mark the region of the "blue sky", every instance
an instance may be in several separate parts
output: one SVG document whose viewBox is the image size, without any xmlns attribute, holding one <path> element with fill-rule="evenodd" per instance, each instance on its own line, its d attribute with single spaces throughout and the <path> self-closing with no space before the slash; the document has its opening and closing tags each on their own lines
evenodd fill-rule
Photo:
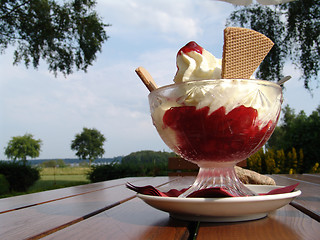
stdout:
<svg viewBox="0 0 320 240">
<path fill-rule="evenodd" d="M 0 55 L 0 69 L 1 73 L 0 86 L 0 159 L 7 159 L 4 155 L 4 149 L 11 137 L 23 135 L 27 133 L 33 134 L 35 138 L 43 141 L 42 150 L 39 158 L 71 158 L 76 157 L 74 152 L 70 150 L 70 144 L 76 133 L 80 133 L 83 127 L 96 128 L 107 137 L 104 157 L 114 157 L 141 150 L 169 151 L 158 135 L 151 122 L 147 97 L 148 91 L 133 71 L 139 66 L 143 66 L 151 73 L 158 85 L 171 84 L 176 70 L 175 61 L 176 51 L 192 39 L 219 58 L 222 56 L 223 38 L 223 31 L 226 19 L 234 9 L 233 5 L 223 2 L 207 0 L 153 0 L 124 0 L 120 1 L 108 0 L 98 0 L 97 8 L 105 23 L 111 23 L 111 27 L 106 28 L 107 33 L 110 37 L 103 47 L 102 53 L 98 54 L 97 61 L 89 68 L 87 73 L 77 72 L 65 78 L 61 74 L 56 77 L 47 70 L 47 66 L 43 64 L 36 70 L 31 68 L 27 69 L 23 64 L 12 66 L 12 49 L 7 49 L 5 54 Z M 303 109 L 308 115 L 320 105 L 320 89 L 315 89 L 312 97 L 308 91 L 303 88 L 303 82 L 299 81 L 300 73 L 291 65 L 287 63 L 284 74 L 293 76 L 287 84 L 284 92 L 285 104 L 289 104 L 297 113 Z"/>
</svg>

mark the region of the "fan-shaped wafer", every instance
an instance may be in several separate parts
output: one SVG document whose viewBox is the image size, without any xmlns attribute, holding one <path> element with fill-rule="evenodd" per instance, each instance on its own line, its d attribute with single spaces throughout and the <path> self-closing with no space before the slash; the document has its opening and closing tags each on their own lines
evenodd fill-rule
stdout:
<svg viewBox="0 0 320 240">
<path fill-rule="evenodd" d="M 244 28 L 234 27 L 229 27 L 224 30 L 224 42 L 222 64 L 222 78 L 226 78 L 247 79 L 251 77 L 254 72 L 268 53 L 274 44 L 271 40 L 264 35 L 256 31 Z"/>
</svg>

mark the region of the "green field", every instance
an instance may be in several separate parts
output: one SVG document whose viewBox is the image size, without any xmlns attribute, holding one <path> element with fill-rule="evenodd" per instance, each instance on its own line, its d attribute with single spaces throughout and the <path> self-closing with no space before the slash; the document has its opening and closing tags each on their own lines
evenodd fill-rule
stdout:
<svg viewBox="0 0 320 240">
<path fill-rule="evenodd" d="M 28 192 L 36 192 L 55 189 L 60 188 L 72 186 L 85 184 L 89 183 L 89 181 L 86 176 L 87 175 L 68 175 L 64 174 L 66 175 L 41 175 L 41 178 L 32 186 L 28 189 Z"/>
<path fill-rule="evenodd" d="M 7 197 L 32 193 L 55 189 L 60 188 L 73 186 L 87 184 L 91 182 L 87 178 L 87 174 L 90 168 L 78 167 L 67 167 L 65 168 L 45 168 L 41 169 L 40 174 L 40 178 L 34 185 L 29 188 L 27 192 L 14 192 L 10 194 L 1 195 L 0 198 Z"/>
<path fill-rule="evenodd" d="M 87 178 L 86 174 L 88 173 L 89 169 L 90 168 L 78 167 L 67 167 L 63 168 L 43 168 L 40 173 L 41 177 L 35 184 L 28 189 L 28 192 L 35 192 L 53 189 L 72 186 L 86 184 L 90 182 Z"/>
<path fill-rule="evenodd" d="M 86 167 L 72 167 L 56 168 L 50 167 L 52 168 L 47 167 L 49 168 L 42 168 L 40 174 L 42 175 L 40 176 L 53 175 L 86 175 L 90 168 Z"/>
</svg>

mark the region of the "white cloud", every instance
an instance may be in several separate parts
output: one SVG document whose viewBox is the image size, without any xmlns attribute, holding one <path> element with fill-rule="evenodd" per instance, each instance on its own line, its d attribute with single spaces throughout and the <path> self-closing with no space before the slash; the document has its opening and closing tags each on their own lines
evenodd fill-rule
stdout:
<svg viewBox="0 0 320 240">
<path fill-rule="evenodd" d="M 9 49 L 5 55 L 0 55 L 0 70 L 1 74 L 0 85 L 0 159 L 4 158 L 3 149 L 12 136 L 22 135 L 27 132 L 43 140 L 42 152 L 39 158 L 55 158 L 76 157 L 70 149 L 70 144 L 75 134 L 80 132 L 83 127 L 95 128 L 102 132 L 107 139 L 105 156 L 110 157 L 129 154 L 131 152 L 145 149 L 158 150 L 168 149 L 161 140 L 152 124 L 148 104 L 148 91 L 134 72 L 135 67 L 143 66 L 149 71 L 159 86 L 171 83 L 176 70 L 175 59 L 178 49 L 191 40 L 196 40 L 201 45 L 218 57 L 222 54 L 222 38 L 225 19 L 233 9 L 231 4 L 207 0 L 159 0 L 155 1 L 145 0 L 126 0 L 121 1 L 107 0 L 98 2 L 97 8 L 106 23 L 111 23 L 112 27 L 106 29 L 111 38 L 106 42 L 103 52 L 98 55 L 98 60 L 88 69 L 88 73 L 77 72 L 66 78 L 60 75 L 56 78 L 47 71 L 46 65 L 39 66 L 39 70 L 27 69 L 22 65 L 12 67 L 12 55 Z M 288 87 L 287 91 L 296 96 L 302 87 L 291 90 L 291 84 L 296 84 L 296 80 L 292 79 L 287 83 Z M 294 109 L 297 105 L 297 98 L 288 96 L 287 101 Z M 316 109 L 309 102 L 302 98 L 298 100 L 303 105 Z M 292 76 L 297 74 L 288 68 Z"/>
<path fill-rule="evenodd" d="M 104 1 L 100 3 L 102 10 L 99 10 L 106 16 L 104 19 L 112 24 L 110 31 L 116 34 L 126 34 L 134 32 L 140 33 L 143 32 L 156 33 L 160 36 L 164 37 L 172 35 L 178 37 L 184 37 L 193 38 L 202 32 L 202 30 L 197 21 L 197 19 L 193 18 L 192 5 L 189 1 L 182 0 L 176 1 L 166 0 L 158 1 L 138 0 L 134 1 L 130 0 L 118 1 L 111 1 Z"/>
<path fill-rule="evenodd" d="M 106 144 L 106 156 L 115 156 L 129 153 L 136 150 L 149 149 L 161 150 L 166 148 L 152 125 L 147 98 L 148 92 L 136 75 L 134 69 L 141 65 L 147 68 L 160 86 L 171 83 L 176 70 L 175 61 L 176 51 L 191 38 L 201 36 L 203 30 L 197 16 L 199 5 L 192 0 L 168 1 L 129 0 L 119 1 L 99 1 L 97 8 L 106 23 L 111 23 L 112 27 L 106 29 L 111 38 L 105 44 L 103 53 L 98 56 L 98 61 L 89 69 L 87 74 L 77 72 L 66 78 L 60 75 L 56 78 L 46 70 L 46 65 L 40 66 L 39 70 L 25 69 L 23 65 L 13 67 L 7 58 L 13 59 L 11 54 L 2 55 L 0 61 L 0 69 L 2 73 L 1 84 L 1 117 L 1 132 L 0 147 L 3 148 L 12 136 L 21 135 L 28 131 L 44 141 L 41 158 L 56 157 L 71 157 L 75 155 L 70 149 L 70 143 L 75 134 L 81 131 L 82 127 L 95 127 L 103 133 L 108 140 Z M 1 159 L 4 152 L 0 152 Z"/>
<path fill-rule="evenodd" d="M 285 88 L 283 92 L 284 98 L 283 106 L 288 105 L 295 110 L 295 113 L 299 113 L 302 109 L 308 115 L 315 111 L 318 106 L 320 106 L 320 88 L 312 87 L 313 91 L 306 90 L 304 87 L 304 82 L 300 78 L 302 74 L 300 70 L 295 67 L 294 65 L 287 63 L 284 68 L 284 75 L 289 75 L 293 77 L 290 80 L 284 84 Z"/>
</svg>

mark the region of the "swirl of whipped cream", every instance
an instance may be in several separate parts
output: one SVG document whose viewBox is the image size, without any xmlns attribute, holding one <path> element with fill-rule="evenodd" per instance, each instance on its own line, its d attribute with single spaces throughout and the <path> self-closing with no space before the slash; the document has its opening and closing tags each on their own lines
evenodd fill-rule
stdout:
<svg viewBox="0 0 320 240">
<path fill-rule="evenodd" d="M 176 61 L 178 70 L 174 78 L 174 82 L 177 83 L 193 80 L 218 79 L 221 78 L 221 64 L 222 66 L 221 59 L 217 58 L 193 41 L 191 41 L 179 50 Z"/>
</svg>

